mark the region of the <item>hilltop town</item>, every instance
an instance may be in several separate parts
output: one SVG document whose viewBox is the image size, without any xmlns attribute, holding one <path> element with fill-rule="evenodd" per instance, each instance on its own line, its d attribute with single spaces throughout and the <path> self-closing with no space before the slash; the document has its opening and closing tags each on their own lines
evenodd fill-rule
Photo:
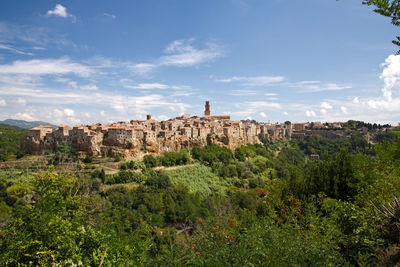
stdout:
<svg viewBox="0 0 400 267">
<path fill-rule="evenodd" d="M 284 138 L 296 138 L 301 139 L 308 135 L 316 135 L 330 139 L 343 138 L 350 138 L 351 134 L 347 131 L 328 131 L 321 129 L 314 129 L 325 125 L 313 124 L 314 130 L 306 129 L 311 127 L 306 123 L 260 123 L 253 121 L 231 121 L 229 115 L 211 115 L 210 103 L 206 100 L 204 113 L 202 117 L 186 115 L 179 116 L 175 118 L 160 122 L 153 119 L 148 114 L 146 120 L 132 120 L 128 122 L 118 122 L 110 124 L 95 123 L 90 125 L 79 125 L 72 127 L 61 125 L 53 130 L 51 126 L 43 125 L 30 129 L 22 144 L 22 149 L 27 153 L 40 155 L 47 151 L 54 152 L 60 144 L 65 144 L 74 148 L 82 154 L 93 156 L 114 156 L 118 154 L 123 157 L 139 157 L 147 153 L 154 154 L 162 154 L 169 151 L 175 151 L 190 147 L 214 144 L 222 145 L 232 149 L 242 145 L 258 143 Z M 366 139 L 371 142 L 367 129 L 361 129 L 359 133 Z M 338 122 L 327 126 L 341 128 L 342 123 Z"/>
</svg>

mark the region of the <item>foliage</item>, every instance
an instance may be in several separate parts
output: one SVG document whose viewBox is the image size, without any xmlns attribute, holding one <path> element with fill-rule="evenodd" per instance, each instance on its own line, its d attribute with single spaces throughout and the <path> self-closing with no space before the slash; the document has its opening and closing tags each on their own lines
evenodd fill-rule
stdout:
<svg viewBox="0 0 400 267">
<path fill-rule="evenodd" d="M 190 192 L 194 193 L 198 193 L 202 196 L 207 196 L 216 193 L 221 194 L 225 194 L 226 189 L 230 184 L 224 180 L 213 173 L 211 169 L 206 166 L 200 165 L 198 166 L 192 166 L 171 170 L 167 172 L 167 173 L 171 180 L 171 183 L 175 185 L 181 184 L 187 187 Z"/>
<path fill-rule="evenodd" d="M 0 161 L 4 161 L 8 160 L 10 156 L 15 156 L 20 159 L 24 154 L 20 149 L 20 145 L 28 130 L 17 127 L 1 124 L 0 125 Z"/>
<path fill-rule="evenodd" d="M 163 156 L 159 156 L 145 155 L 143 159 L 143 162 L 146 167 L 149 168 L 160 166 L 164 166 L 168 167 L 172 166 L 183 165 L 188 164 L 190 161 L 189 155 L 184 151 L 175 151 L 171 152 L 165 152 Z"/>
<path fill-rule="evenodd" d="M 192 157 L 210 166 L 214 162 L 218 161 L 223 163 L 226 164 L 233 160 L 233 154 L 231 150 L 225 147 L 219 146 L 215 144 L 214 144 L 203 147 L 196 147 L 192 148 Z"/>
<path fill-rule="evenodd" d="M 151 167 L 162 165 L 171 166 L 190 163 L 188 152 L 168 153 L 161 157 L 149 156 L 142 161 L 127 161 L 119 163 L 120 170 L 114 174 L 105 174 L 104 168 L 62 175 L 59 170 L 33 175 L 29 169 L 0 169 L 0 266 L 26 265 L 97 266 L 102 260 L 104 266 L 162 266 L 166 265 L 219 266 L 233 265 L 260 266 L 307 266 L 311 265 L 346 266 L 394 265 L 399 261 L 400 223 L 400 143 L 399 138 L 389 138 L 374 147 L 375 151 L 356 137 L 352 140 L 333 142 L 318 138 L 306 138 L 301 141 L 281 140 L 263 144 L 241 146 L 234 151 L 215 145 L 192 149 L 192 156 L 199 161 L 192 165 L 169 168 L 161 171 Z M 323 154 L 320 160 L 306 160 L 309 151 Z M 67 151 L 60 151 L 60 155 L 72 155 Z"/>
<path fill-rule="evenodd" d="M 107 184 L 112 184 L 129 183 L 136 182 L 134 183 L 139 183 L 143 182 L 146 178 L 146 177 L 143 173 L 132 171 L 126 170 L 122 170 L 118 172 L 118 173 L 106 176 L 104 175 L 103 177 L 103 173 L 97 174 L 97 177 L 104 179 L 104 183 Z"/>
<path fill-rule="evenodd" d="M 81 161 L 84 163 L 92 163 L 93 161 L 93 157 L 88 155 Z"/>
</svg>

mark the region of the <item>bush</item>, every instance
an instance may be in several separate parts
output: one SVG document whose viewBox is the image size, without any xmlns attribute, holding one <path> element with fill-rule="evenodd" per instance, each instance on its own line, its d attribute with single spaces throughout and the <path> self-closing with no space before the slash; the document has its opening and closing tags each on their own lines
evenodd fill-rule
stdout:
<svg viewBox="0 0 400 267">
<path fill-rule="evenodd" d="M 132 182 L 140 183 L 144 181 L 146 179 L 144 174 L 143 173 L 128 171 L 130 170 L 122 170 L 117 173 L 109 176 L 105 179 L 105 183 L 107 184 L 111 184 L 130 183 L 134 183 Z"/>
<path fill-rule="evenodd" d="M 92 163 L 93 159 L 93 157 L 88 155 L 81 161 L 84 163 Z"/>
</svg>

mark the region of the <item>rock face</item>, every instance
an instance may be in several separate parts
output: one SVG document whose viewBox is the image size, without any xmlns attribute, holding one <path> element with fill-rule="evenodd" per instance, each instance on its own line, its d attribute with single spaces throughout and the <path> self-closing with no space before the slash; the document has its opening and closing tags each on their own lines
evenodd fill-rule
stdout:
<svg viewBox="0 0 400 267">
<path fill-rule="evenodd" d="M 50 126 L 41 126 L 30 129 L 22 144 L 22 149 L 26 152 L 32 154 L 43 154 L 46 150 L 54 152 L 61 143 L 70 146 L 91 156 L 98 156 L 102 155 L 111 156 L 118 154 L 124 157 L 138 157 L 146 153 L 155 154 L 162 154 L 169 151 L 176 151 L 184 148 L 212 144 L 222 145 L 232 149 L 250 143 L 259 143 L 264 139 L 272 140 L 291 136 L 292 130 L 290 125 L 280 124 L 262 124 L 249 121 L 244 122 L 236 121 L 231 121 L 229 115 L 209 115 L 209 103 L 206 107 L 206 116 L 200 117 L 186 115 L 165 121 L 157 122 L 148 115 L 146 120 L 133 120 L 129 122 L 119 122 L 107 125 L 103 125 L 99 123 L 84 126 L 80 125 L 72 127 L 62 125 L 53 131 Z"/>
</svg>

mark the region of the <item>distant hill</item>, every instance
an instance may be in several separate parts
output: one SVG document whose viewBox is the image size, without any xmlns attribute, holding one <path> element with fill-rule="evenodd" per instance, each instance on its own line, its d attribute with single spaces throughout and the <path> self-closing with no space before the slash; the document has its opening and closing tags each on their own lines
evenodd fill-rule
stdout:
<svg viewBox="0 0 400 267">
<path fill-rule="evenodd" d="M 29 121 L 21 120 L 7 119 L 3 121 L 0 121 L 0 124 L 5 124 L 18 127 L 27 129 L 39 126 L 40 125 L 48 125 L 52 127 L 53 128 L 57 128 L 58 126 L 47 122 L 39 121 Z"/>
</svg>

